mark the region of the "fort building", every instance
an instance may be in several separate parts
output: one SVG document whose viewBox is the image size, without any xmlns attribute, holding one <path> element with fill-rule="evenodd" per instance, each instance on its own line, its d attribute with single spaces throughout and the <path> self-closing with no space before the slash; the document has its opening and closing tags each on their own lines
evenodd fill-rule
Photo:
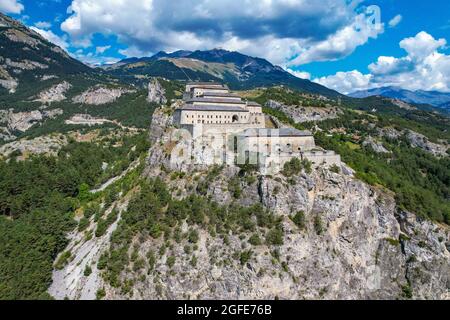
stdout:
<svg viewBox="0 0 450 320">
<path fill-rule="evenodd" d="M 184 96 L 184 104 L 174 112 L 174 121 L 177 126 L 186 130 L 191 134 L 193 141 L 190 147 L 194 159 L 200 160 L 201 164 L 211 165 L 217 163 L 238 164 L 249 163 L 259 165 L 262 173 L 272 174 L 281 170 L 284 164 L 294 158 L 310 160 L 315 166 L 324 165 L 340 164 L 340 156 L 331 151 L 327 151 L 317 147 L 311 132 L 298 130 L 293 128 L 268 128 L 265 123 L 270 122 L 270 117 L 264 114 L 262 106 L 255 102 L 241 100 L 239 96 L 230 92 L 227 86 L 217 83 L 209 82 L 205 83 L 193 82 L 187 84 Z"/>
</svg>

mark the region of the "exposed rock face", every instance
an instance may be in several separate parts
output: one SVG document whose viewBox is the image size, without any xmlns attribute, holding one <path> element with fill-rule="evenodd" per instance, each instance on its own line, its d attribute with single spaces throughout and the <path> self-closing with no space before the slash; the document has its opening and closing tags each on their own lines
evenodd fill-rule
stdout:
<svg viewBox="0 0 450 320">
<path fill-rule="evenodd" d="M 38 97 L 37 101 L 44 103 L 60 102 L 66 99 L 65 92 L 71 88 L 72 86 L 71 84 L 65 81 L 53 86 L 50 88 L 46 90 L 41 92 Z"/>
<path fill-rule="evenodd" d="M 28 112 L 19 112 L 15 113 L 13 109 L 8 110 L 0 110 L 0 127 L 4 132 L 8 131 L 9 133 L 16 131 L 25 132 L 37 123 L 39 123 L 49 118 L 53 118 L 63 113 L 63 110 L 59 109 L 46 110 L 44 109 L 40 110 L 36 110 Z"/>
<path fill-rule="evenodd" d="M 448 156 L 447 151 L 450 147 L 444 140 L 442 144 L 432 142 L 425 136 L 421 134 L 411 130 L 407 130 L 399 131 L 395 129 L 390 127 L 385 127 L 387 128 L 378 129 L 378 133 L 380 137 L 386 137 L 390 139 L 398 139 L 403 136 L 407 138 L 406 139 L 410 144 L 413 147 L 419 148 L 437 157 L 444 157 Z"/>
<path fill-rule="evenodd" d="M 13 79 L 0 79 L 0 84 L 1 86 L 9 91 L 9 93 L 13 93 L 15 92 L 18 85 L 18 84 L 17 80 Z"/>
<path fill-rule="evenodd" d="M 95 87 L 97 88 L 92 88 L 77 96 L 73 98 L 73 102 L 78 103 L 92 105 L 101 105 L 113 102 L 119 98 L 124 94 L 134 92 L 134 90 L 130 90 L 121 88 L 117 88 L 111 89 L 103 87 Z"/>
<path fill-rule="evenodd" d="M 411 146 L 420 148 L 425 151 L 430 153 L 435 156 L 448 156 L 447 151 L 449 148 L 449 146 L 442 145 L 440 144 L 434 143 L 428 140 L 428 138 L 416 132 L 409 130 L 406 132 L 406 136 L 411 145 Z"/>
<path fill-rule="evenodd" d="M 393 299 L 402 298 L 406 287 L 411 286 L 415 299 L 446 299 L 450 283 L 450 255 L 445 244 L 449 236 L 447 229 L 412 219 L 406 229 L 402 219 L 397 220 L 394 200 L 388 195 L 346 175 L 333 173 L 325 169 L 320 169 L 309 175 L 303 174 L 295 178 L 295 184 L 289 183 L 284 176 L 262 177 L 259 182 L 245 187 L 243 194 L 247 195 L 238 202 L 247 204 L 259 202 L 283 218 L 284 244 L 280 246 L 252 246 L 247 243 L 249 235 L 242 239 L 237 235 L 229 234 L 229 246 L 219 237 L 212 237 L 207 231 L 200 229 L 199 249 L 193 253 L 200 262 L 193 268 L 189 262 L 193 254 L 184 253 L 184 243 L 173 244 L 173 249 L 159 258 L 153 270 L 144 281 L 135 281 L 133 293 L 133 299 L 273 299 L 277 297 L 283 299 Z M 229 203 L 232 198 L 225 186 L 234 173 L 226 169 L 210 187 L 207 193 L 220 203 Z M 300 230 L 287 216 L 303 210 L 306 216 L 306 230 Z M 139 245 L 139 253 L 143 258 L 148 251 L 160 247 L 163 240 L 148 240 Z M 252 259 L 243 266 L 232 254 L 247 249 L 253 250 Z M 118 291 L 108 287 L 108 299 L 127 299 Z M 320 218 L 324 231 L 318 235 L 315 225 L 316 216 Z M 171 270 L 166 263 L 169 256 L 176 256 L 175 266 Z M 399 241 L 400 236 L 405 230 L 412 239 Z M 137 278 L 130 270 L 123 274 L 124 278 Z M 279 253 L 279 260 L 274 259 L 270 252 L 277 249 Z M 411 261 L 409 250 L 414 251 L 416 262 Z M 183 225 L 182 232 L 188 231 L 188 225 Z M 417 245 L 421 240 L 423 244 L 419 251 Z"/>
<path fill-rule="evenodd" d="M 368 136 L 370 137 L 365 138 L 367 139 L 363 142 L 363 146 L 368 146 L 372 148 L 376 153 L 389 153 L 389 151 L 384 147 L 382 143 L 377 141 L 372 137 Z"/>
<path fill-rule="evenodd" d="M 6 58 L 4 62 L 7 67 L 9 67 L 24 70 L 46 69 L 48 68 L 48 66 L 44 64 L 38 62 L 27 60 L 26 59 L 22 61 L 12 61 L 11 59 L 7 58 Z M 0 62 L 3 62 L 3 57 L 2 59 L 1 57 Z"/>
<path fill-rule="evenodd" d="M 325 107 L 294 106 L 287 106 L 279 102 L 272 100 L 268 100 L 267 107 L 279 110 L 290 116 L 294 121 L 299 123 L 313 121 L 322 121 L 328 119 L 333 119 L 338 117 L 341 112 L 338 107 L 329 105 Z"/>
<path fill-rule="evenodd" d="M 11 76 L 6 69 L 1 64 L 0 67 L 0 86 L 1 86 L 9 91 L 9 93 L 14 93 L 18 85 L 18 81 Z"/>
<path fill-rule="evenodd" d="M 61 135 L 52 135 L 50 136 L 44 136 L 29 140 L 24 139 L 6 144 L 0 147 L 0 156 L 9 157 L 12 153 L 19 152 L 21 155 L 20 159 L 24 159 L 27 155 L 32 154 L 41 154 L 56 155 L 59 150 L 63 145 L 67 144 L 67 140 L 65 136 Z"/>
<path fill-rule="evenodd" d="M 416 110 L 418 109 L 405 102 L 401 100 L 397 99 L 391 99 L 391 102 L 398 106 L 399 107 L 406 110 Z"/>
<path fill-rule="evenodd" d="M 101 237 L 93 237 L 87 241 L 82 233 L 75 232 L 69 235 L 71 242 L 66 250 L 70 250 L 74 258 L 63 270 L 55 271 L 53 275 L 53 282 L 48 291 L 54 298 L 62 300 L 66 298 L 85 300 L 95 300 L 96 296 L 97 290 L 103 287 L 104 281 L 99 270 L 94 266 L 92 266 L 92 274 L 88 277 L 84 277 L 84 271 L 87 266 L 98 260 L 103 252 L 109 247 L 109 243 L 112 232 L 117 228 L 118 221 L 121 219 L 119 214 L 118 220 L 109 227 L 105 235 Z M 123 199 L 115 203 L 116 209 L 120 212 L 124 210 L 128 205 L 129 197 Z M 88 230 L 95 231 L 95 224 L 92 222 Z M 109 214 L 112 210 L 114 206 L 107 209 L 105 214 Z"/>
<path fill-rule="evenodd" d="M 148 88 L 148 94 L 147 101 L 152 102 L 160 104 L 166 104 L 167 100 L 165 96 L 165 89 L 164 89 L 156 78 L 155 78 L 149 83 Z"/>
<path fill-rule="evenodd" d="M 76 114 L 69 119 L 65 121 L 66 124 L 77 125 L 87 125 L 91 126 L 95 125 L 99 125 L 103 124 L 107 122 L 112 122 L 112 121 L 105 119 L 92 117 L 91 115 L 87 114 Z"/>
</svg>

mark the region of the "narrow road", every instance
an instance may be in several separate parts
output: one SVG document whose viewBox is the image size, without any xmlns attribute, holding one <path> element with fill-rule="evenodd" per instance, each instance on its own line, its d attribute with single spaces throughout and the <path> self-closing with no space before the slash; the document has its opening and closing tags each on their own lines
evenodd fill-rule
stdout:
<svg viewBox="0 0 450 320">
<path fill-rule="evenodd" d="M 138 167 L 139 163 L 140 160 L 138 159 L 131 163 L 129 167 L 118 176 L 116 176 L 110 179 L 103 184 L 102 185 L 102 186 L 97 189 L 94 189 L 90 191 L 90 193 L 95 194 L 95 193 L 103 191 L 112 184 L 118 180 L 122 178 L 129 172 L 133 170 Z"/>
</svg>

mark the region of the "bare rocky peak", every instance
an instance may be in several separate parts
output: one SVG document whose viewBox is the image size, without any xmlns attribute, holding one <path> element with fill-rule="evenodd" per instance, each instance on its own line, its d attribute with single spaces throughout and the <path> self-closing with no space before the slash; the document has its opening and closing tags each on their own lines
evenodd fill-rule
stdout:
<svg viewBox="0 0 450 320">
<path fill-rule="evenodd" d="M 73 98 L 73 102 L 78 103 L 92 105 L 101 105 L 113 102 L 122 96 L 123 94 L 135 92 L 136 91 L 132 90 L 121 88 L 94 87 L 89 89 L 81 94 Z"/>
</svg>

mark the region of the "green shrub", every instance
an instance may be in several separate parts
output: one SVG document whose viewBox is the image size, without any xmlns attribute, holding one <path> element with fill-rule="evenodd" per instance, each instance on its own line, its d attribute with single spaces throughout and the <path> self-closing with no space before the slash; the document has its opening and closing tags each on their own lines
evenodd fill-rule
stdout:
<svg viewBox="0 0 450 320">
<path fill-rule="evenodd" d="M 106 292 L 104 288 L 100 288 L 102 289 L 98 289 L 96 293 L 96 298 L 97 300 L 101 300 L 106 296 Z"/>
<path fill-rule="evenodd" d="M 334 164 L 330 167 L 330 171 L 336 173 L 340 173 L 341 170 L 339 166 L 335 164 Z"/>
<path fill-rule="evenodd" d="M 316 215 L 314 219 L 314 228 L 316 232 L 317 235 L 322 235 L 324 231 L 323 226 L 322 220 L 320 216 L 318 215 Z"/>
<path fill-rule="evenodd" d="M 258 246 L 262 244 L 262 242 L 259 236 L 256 233 L 254 234 L 249 238 L 249 242 L 251 245 Z"/>
<path fill-rule="evenodd" d="M 87 277 L 91 275 L 92 273 L 92 267 L 91 269 L 90 265 L 86 265 L 84 272 L 84 276 Z"/>
<path fill-rule="evenodd" d="M 84 217 L 80 219 L 78 226 L 78 231 L 81 232 L 82 232 L 87 229 L 90 223 L 88 219 Z"/>
<path fill-rule="evenodd" d="M 303 211 L 299 211 L 293 218 L 292 216 L 292 221 L 301 229 L 306 229 L 306 221 L 305 214 Z"/>
<path fill-rule="evenodd" d="M 297 158 L 294 158 L 284 164 L 283 170 L 281 172 L 284 176 L 289 177 L 299 174 L 303 168 L 301 160 Z"/>
<path fill-rule="evenodd" d="M 240 255 L 240 261 L 241 265 L 243 265 L 247 264 L 250 260 L 253 254 L 252 250 L 245 250 L 247 251 L 242 251 Z"/>
<path fill-rule="evenodd" d="M 176 257 L 174 256 L 170 256 L 169 258 L 168 256 L 166 263 L 169 268 L 171 268 L 175 265 L 176 259 Z"/>
<path fill-rule="evenodd" d="M 266 240 L 267 244 L 272 245 L 283 245 L 284 242 L 283 237 L 283 231 L 280 225 L 276 227 L 272 228 L 268 233 L 266 237 Z"/>
<path fill-rule="evenodd" d="M 190 243 L 194 243 L 194 244 L 198 242 L 199 240 L 199 235 L 197 230 L 191 229 L 189 232 L 188 236 L 188 240 Z"/>
<path fill-rule="evenodd" d="M 70 260 L 72 257 L 72 255 L 70 251 L 64 251 L 66 252 L 62 253 L 56 262 L 55 267 L 56 270 L 62 270 Z"/>
</svg>

